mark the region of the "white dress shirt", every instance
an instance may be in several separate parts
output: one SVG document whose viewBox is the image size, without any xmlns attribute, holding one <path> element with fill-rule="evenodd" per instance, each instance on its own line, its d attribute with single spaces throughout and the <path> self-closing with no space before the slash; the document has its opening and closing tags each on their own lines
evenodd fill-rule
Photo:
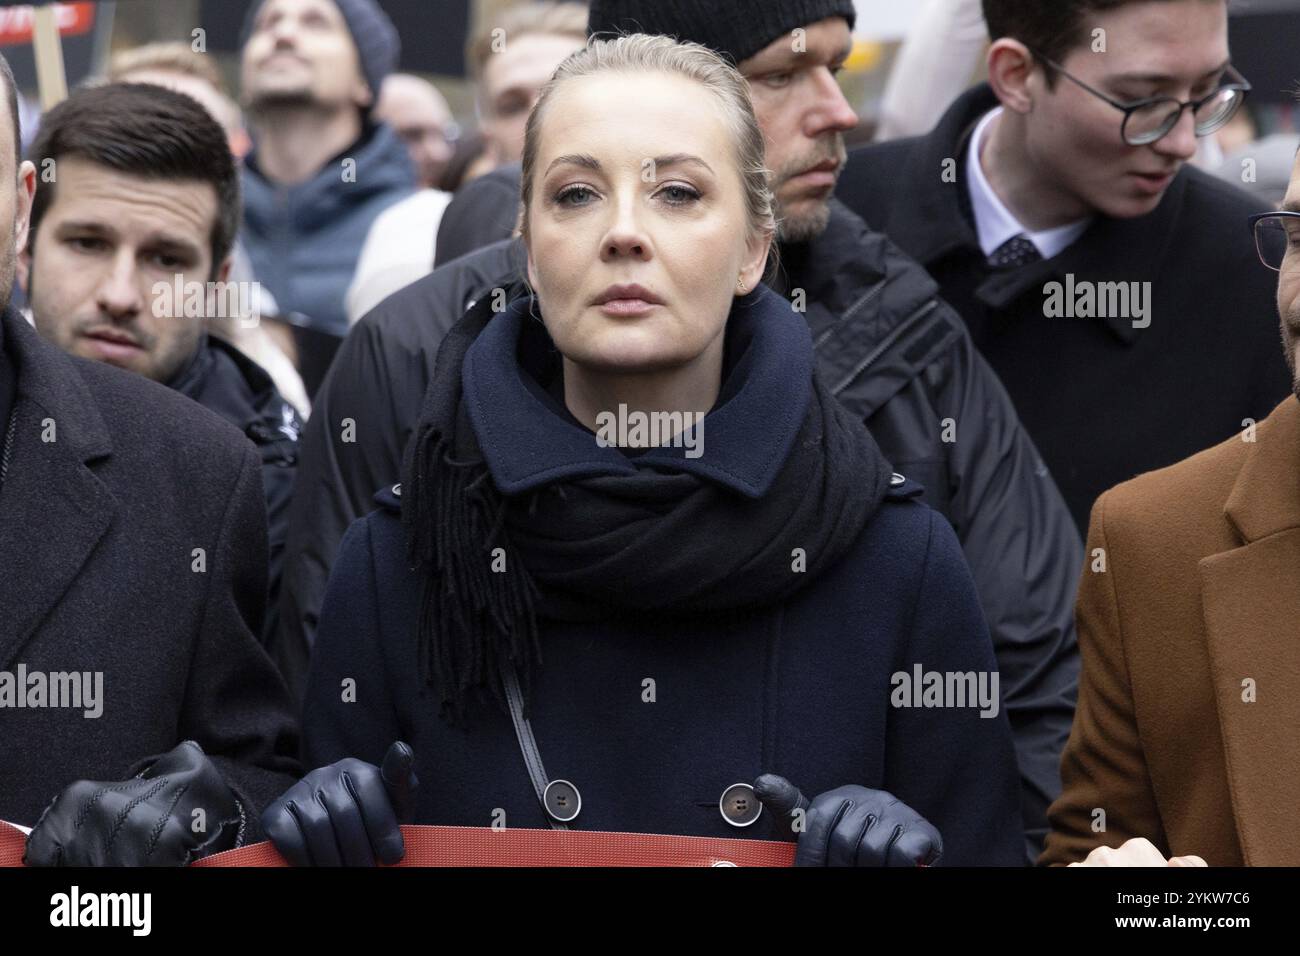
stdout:
<svg viewBox="0 0 1300 956">
<path fill-rule="evenodd" d="M 1003 112 L 1000 106 L 980 119 L 970 139 L 967 160 L 967 180 L 970 199 L 980 246 L 986 257 L 1014 237 L 1023 234 L 1032 242 L 1045 260 L 1057 255 L 1077 239 L 1086 229 L 1091 219 L 1087 218 L 1047 230 L 1033 231 L 1025 227 L 1009 210 L 990 185 L 983 171 L 980 159 L 980 149 L 983 138 L 992 122 Z"/>
</svg>

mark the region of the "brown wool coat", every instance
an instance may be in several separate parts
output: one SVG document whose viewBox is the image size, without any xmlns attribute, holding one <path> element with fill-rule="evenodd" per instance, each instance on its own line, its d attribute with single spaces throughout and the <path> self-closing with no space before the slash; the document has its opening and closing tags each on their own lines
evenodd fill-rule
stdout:
<svg viewBox="0 0 1300 956">
<path fill-rule="evenodd" d="M 1198 854 L 1212 865 L 1300 865 L 1300 493 L 1300 402 L 1289 396 L 1258 426 L 1252 443 L 1248 431 L 1169 468 L 1146 474 L 1104 493 L 1092 509 L 1088 551 L 1076 611 L 1082 663 L 1078 707 L 1062 763 L 1063 793 L 1048 812 L 1052 828 L 1041 863 L 1076 862 L 1098 845 L 1118 846 L 1133 836 L 1147 837 L 1167 855 Z M 1094 808 L 1105 810 L 1105 832 L 1093 833 Z M 1244 702 L 1245 680 L 1254 680 L 1256 701 Z M 1097 548 L 1105 551 L 1106 571 L 1095 572 Z"/>
</svg>

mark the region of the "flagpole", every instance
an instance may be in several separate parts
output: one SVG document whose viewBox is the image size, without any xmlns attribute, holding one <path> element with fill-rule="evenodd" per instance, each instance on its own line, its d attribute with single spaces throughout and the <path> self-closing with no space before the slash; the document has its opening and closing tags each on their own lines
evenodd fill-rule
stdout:
<svg viewBox="0 0 1300 956">
<path fill-rule="evenodd" d="M 42 111 L 48 111 L 67 98 L 67 82 L 55 8 L 51 3 L 34 8 L 33 31 L 33 47 Z"/>
</svg>

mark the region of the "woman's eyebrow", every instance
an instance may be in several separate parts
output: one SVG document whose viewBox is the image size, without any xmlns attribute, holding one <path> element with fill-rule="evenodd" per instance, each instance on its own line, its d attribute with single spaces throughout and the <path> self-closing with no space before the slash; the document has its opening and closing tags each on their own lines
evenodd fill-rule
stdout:
<svg viewBox="0 0 1300 956">
<path fill-rule="evenodd" d="M 566 154 L 558 157 L 550 163 L 544 175 L 549 174 L 557 165 L 570 164 L 598 171 L 602 168 L 600 162 L 588 154 Z"/>
<path fill-rule="evenodd" d="M 654 158 L 653 163 L 656 168 L 678 165 L 697 165 L 702 167 L 710 173 L 714 173 L 713 169 L 701 158 L 691 154 L 677 153 Z"/>
<path fill-rule="evenodd" d="M 712 167 L 701 158 L 692 154 L 680 153 L 675 153 L 656 157 L 651 160 L 655 168 L 668 167 L 676 165 L 691 164 L 701 166 L 710 173 L 714 173 Z M 557 166 L 566 164 L 575 165 L 595 171 L 603 170 L 600 161 L 588 154 L 565 154 L 554 159 L 549 165 L 544 175 L 548 174 Z"/>
</svg>

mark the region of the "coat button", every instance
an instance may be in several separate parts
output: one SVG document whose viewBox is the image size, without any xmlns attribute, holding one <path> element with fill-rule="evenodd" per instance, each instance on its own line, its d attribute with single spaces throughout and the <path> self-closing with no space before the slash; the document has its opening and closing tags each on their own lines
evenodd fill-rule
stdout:
<svg viewBox="0 0 1300 956">
<path fill-rule="evenodd" d="M 391 491 L 394 496 L 399 497 L 401 496 L 401 484 L 399 483 L 392 486 Z"/>
<path fill-rule="evenodd" d="M 905 483 L 906 479 L 903 475 L 896 473 L 891 474 L 890 482 L 891 486 L 899 486 Z"/>
<path fill-rule="evenodd" d="M 581 798 L 578 789 L 568 781 L 556 779 L 550 782 L 544 791 L 543 799 L 547 813 L 557 822 L 568 823 L 577 817 L 581 808 Z"/>
<path fill-rule="evenodd" d="M 730 825 L 738 827 L 746 827 L 754 823 L 760 816 L 763 806 L 756 796 L 751 785 L 744 783 L 737 783 L 727 788 L 720 798 L 719 807 L 724 820 Z"/>
</svg>

